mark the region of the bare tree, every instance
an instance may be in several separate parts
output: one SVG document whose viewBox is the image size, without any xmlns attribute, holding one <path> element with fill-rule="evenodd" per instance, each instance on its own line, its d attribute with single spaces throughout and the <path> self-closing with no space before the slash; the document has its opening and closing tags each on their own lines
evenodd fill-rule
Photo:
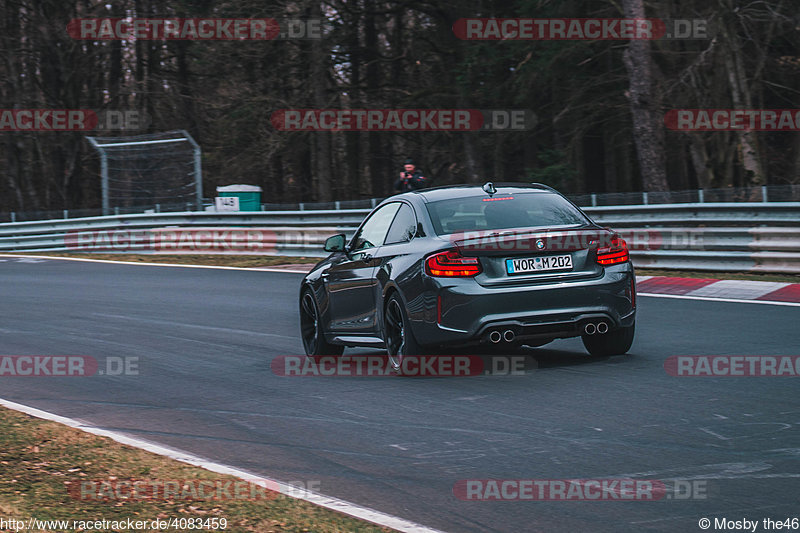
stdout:
<svg viewBox="0 0 800 533">
<path fill-rule="evenodd" d="M 638 159 L 642 177 L 642 186 L 645 191 L 665 191 L 669 189 L 666 174 L 666 164 L 662 101 L 660 91 L 656 84 L 657 68 L 652 58 L 650 41 L 642 39 L 633 39 L 622 56 L 629 78 L 628 96 L 633 122 L 633 135 L 637 150 Z M 634 19 L 645 19 L 644 0 L 623 0 L 624 17 Z"/>
</svg>

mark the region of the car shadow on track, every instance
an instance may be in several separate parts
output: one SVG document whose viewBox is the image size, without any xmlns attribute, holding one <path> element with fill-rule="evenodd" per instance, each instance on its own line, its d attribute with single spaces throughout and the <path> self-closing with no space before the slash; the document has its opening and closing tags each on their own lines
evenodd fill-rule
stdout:
<svg viewBox="0 0 800 533">
<path fill-rule="evenodd" d="M 441 348 L 428 353 L 428 355 L 447 356 L 462 356 L 479 357 L 482 361 L 483 375 L 522 375 L 545 369 L 552 369 L 611 363 L 618 364 L 631 356 L 592 356 L 585 352 L 566 349 L 558 349 L 548 346 L 534 348 L 526 346 L 505 349 L 493 347 L 476 346 L 459 348 Z M 345 356 L 367 355 L 384 356 L 386 352 L 382 350 L 359 348 L 348 348 L 345 352 Z"/>
<path fill-rule="evenodd" d="M 513 358 L 524 358 L 525 362 L 524 367 L 526 372 L 551 368 L 577 367 L 609 362 L 616 358 L 610 357 L 600 357 L 592 356 L 584 352 L 546 347 L 538 347 L 534 348 L 525 346 L 506 351 L 497 351 L 481 354 L 488 362 L 492 359 L 503 358 L 513 361 Z"/>
</svg>

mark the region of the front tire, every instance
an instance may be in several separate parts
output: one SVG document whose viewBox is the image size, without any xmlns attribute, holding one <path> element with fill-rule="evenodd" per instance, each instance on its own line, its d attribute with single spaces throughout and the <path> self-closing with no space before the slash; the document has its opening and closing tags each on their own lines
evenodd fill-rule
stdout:
<svg viewBox="0 0 800 533">
<path fill-rule="evenodd" d="M 302 294 L 300 301 L 300 313 L 301 335 L 306 355 L 313 356 L 333 355 L 338 356 L 342 355 L 345 346 L 331 344 L 326 341 L 318 307 L 312 291 L 307 288 Z"/>
<path fill-rule="evenodd" d="M 619 328 L 604 334 L 586 335 L 582 336 L 583 343 L 588 352 L 593 356 L 608 356 L 625 354 L 631 347 L 634 339 L 635 329 L 635 322 L 629 326 Z"/>
<path fill-rule="evenodd" d="M 410 322 L 402 302 L 397 294 L 393 294 L 387 302 L 384 314 L 384 332 L 386 348 L 392 368 L 395 372 L 400 373 L 404 357 L 421 355 L 421 347 L 417 342 L 410 328 Z"/>
</svg>

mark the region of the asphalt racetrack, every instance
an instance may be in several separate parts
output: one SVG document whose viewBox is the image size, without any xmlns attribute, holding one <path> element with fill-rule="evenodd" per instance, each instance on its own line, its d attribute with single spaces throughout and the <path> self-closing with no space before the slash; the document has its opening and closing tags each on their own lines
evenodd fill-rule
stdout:
<svg viewBox="0 0 800 533">
<path fill-rule="evenodd" d="M 0 355 L 87 355 L 98 359 L 138 357 L 139 375 L 76 377 L 0 377 L 0 397 L 9 400 L 169 446 L 278 480 L 311 482 L 322 493 L 449 532 L 586 531 L 700 531 L 698 520 L 720 518 L 757 520 L 790 518 L 800 515 L 800 380 L 790 377 L 674 377 L 665 372 L 664 360 L 671 355 L 798 355 L 799 307 L 640 297 L 636 340 L 629 356 L 590 358 L 578 339 L 559 341 L 529 352 L 525 374 L 433 379 L 341 377 L 278 377 L 269 366 L 275 356 L 302 354 L 296 300 L 301 274 L 123 265 L 68 261 L 8 259 L 0 264 Z M 661 480 L 668 485 L 679 483 L 682 491 L 654 501 L 462 501 L 452 491 L 458 480 L 505 479 L 611 479 Z M 346 354 L 382 352 L 347 349 Z"/>
</svg>

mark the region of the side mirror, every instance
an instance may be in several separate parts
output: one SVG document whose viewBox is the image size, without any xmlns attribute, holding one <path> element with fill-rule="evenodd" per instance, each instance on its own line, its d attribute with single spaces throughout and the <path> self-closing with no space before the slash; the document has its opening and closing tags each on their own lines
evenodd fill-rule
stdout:
<svg viewBox="0 0 800 533">
<path fill-rule="evenodd" d="M 327 252 L 340 252 L 345 251 L 346 243 L 346 238 L 344 234 L 338 234 L 328 238 L 325 242 L 324 249 Z"/>
</svg>

